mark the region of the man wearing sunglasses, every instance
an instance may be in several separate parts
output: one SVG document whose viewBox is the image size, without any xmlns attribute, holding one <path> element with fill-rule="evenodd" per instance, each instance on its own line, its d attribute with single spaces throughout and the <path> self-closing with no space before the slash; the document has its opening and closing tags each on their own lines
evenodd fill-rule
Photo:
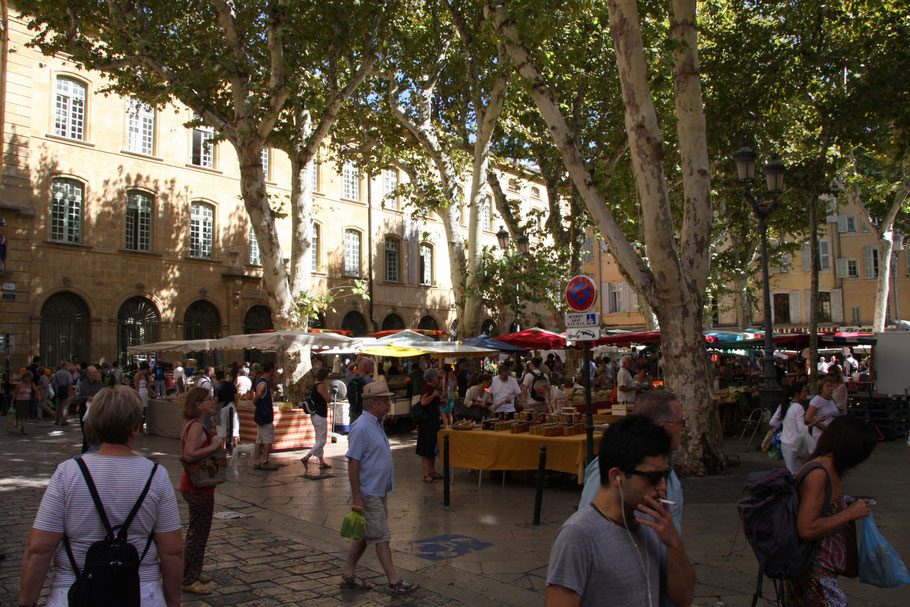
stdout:
<svg viewBox="0 0 910 607">
<path fill-rule="evenodd" d="M 570 517 L 557 534 L 551 551 L 547 581 L 547 607 L 596 606 L 602 604 L 658 607 L 666 600 L 678 607 L 690 605 L 694 598 L 695 572 L 688 559 L 668 508 L 658 500 L 666 497 L 666 482 L 672 471 L 669 462 L 671 438 L 667 431 L 645 416 L 631 415 L 609 426 L 600 443 L 598 458 L 602 483 L 593 501 Z"/>
<path fill-rule="evenodd" d="M 671 453 L 679 448 L 682 433 L 687 425 L 680 405 L 674 393 L 663 390 L 651 390 L 640 395 L 633 411 L 636 415 L 642 415 L 649 418 L 667 431 L 671 439 Z M 599 463 L 596 457 L 585 469 L 584 486 L 578 509 L 580 510 L 589 504 L 597 494 L 601 484 Z M 678 534 L 682 532 L 681 524 L 683 507 L 683 491 L 678 476 L 673 472 L 667 480 L 667 499 L 675 503 L 670 508 Z"/>
</svg>

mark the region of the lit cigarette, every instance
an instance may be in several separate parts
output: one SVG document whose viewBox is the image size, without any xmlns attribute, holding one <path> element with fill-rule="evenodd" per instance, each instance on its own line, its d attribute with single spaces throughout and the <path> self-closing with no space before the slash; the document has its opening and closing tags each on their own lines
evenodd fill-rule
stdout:
<svg viewBox="0 0 910 607">
<path fill-rule="evenodd" d="M 677 502 L 665 499 L 659 499 L 658 501 L 661 503 L 668 505 L 675 505 L 678 503 Z"/>
</svg>

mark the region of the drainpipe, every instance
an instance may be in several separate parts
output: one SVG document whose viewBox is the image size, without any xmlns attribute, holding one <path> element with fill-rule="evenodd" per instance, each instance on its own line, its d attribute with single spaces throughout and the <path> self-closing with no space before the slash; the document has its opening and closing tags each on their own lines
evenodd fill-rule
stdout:
<svg viewBox="0 0 910 607">
<path fill-rule="evenodd" d="M 367 177 L 367 201 L 368 209 L 367 213 L 368 227 L 368 299 L 369 321 L 372 328 L 372 333 L 378 331 L 378 327 L 374 317 L 374 288 L 373 265 L 374 254 L 373 247 L 373 238 L 372 217 L 373 213 L 372 194 L 372 185 L 373 175 L 368 172 Z"/>
</svg>

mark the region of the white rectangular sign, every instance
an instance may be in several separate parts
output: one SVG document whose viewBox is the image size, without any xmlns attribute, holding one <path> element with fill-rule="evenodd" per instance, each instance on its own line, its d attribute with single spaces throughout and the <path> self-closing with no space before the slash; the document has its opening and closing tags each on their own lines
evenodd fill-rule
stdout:
<svg viewBox="0 0 910 607">
<path fill-rule="evenodd" d="M 594 312 L 586 312 L 584 313 L 569 313 L 565 314 L 565 319 L 566 327 L 586 327 L 593 326 L 595 327 L 600 325 L 600 313 Z"/>
<path fill-rule="evenodd" d="M 2 283 L 2 290 L 9 291 L 15 291 L 16 289 L 16 284 L 11 282 L 6 282 Z"/>
<path fill-rule="evenodd" d="M 568 341 L 592 341 L 600 338 L 600 327 L 584 327 L 582 328 L 567 328 L 566 337 Z"/>
</svg>

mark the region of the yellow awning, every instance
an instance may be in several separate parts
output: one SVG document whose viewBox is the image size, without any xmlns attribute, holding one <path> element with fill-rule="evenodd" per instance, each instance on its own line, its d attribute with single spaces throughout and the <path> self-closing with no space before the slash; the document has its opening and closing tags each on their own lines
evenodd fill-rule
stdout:
<svg viewBox="0 0 910 607">
<path fill-rule="evenodd" d="M 414 348 L 398 346 L 396 345 L 386 345 L 388 346 L 375 347 L 362 350 L 361 353 L 365 354 L 369 354 L 377 356 L 398 357 L 400 358 L 418 356 L 428 353 L 426 351 Z"/>
</svg>

